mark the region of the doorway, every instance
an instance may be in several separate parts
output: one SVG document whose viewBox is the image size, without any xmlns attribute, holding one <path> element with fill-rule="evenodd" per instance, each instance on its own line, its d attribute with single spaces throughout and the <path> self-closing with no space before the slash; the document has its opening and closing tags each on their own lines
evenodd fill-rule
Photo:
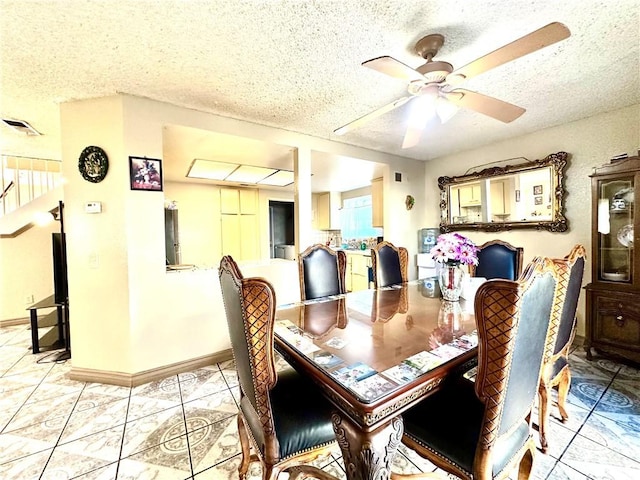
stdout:
<svg viewBox="0 0 640 480">
<path fill-rule="evenodd" d="M 270 258 L 287 258 L 293 250 L 295 230 L 294 207 L 294 202 L 276 201 L 269 201 L 270 249 Z"/>
</svg>

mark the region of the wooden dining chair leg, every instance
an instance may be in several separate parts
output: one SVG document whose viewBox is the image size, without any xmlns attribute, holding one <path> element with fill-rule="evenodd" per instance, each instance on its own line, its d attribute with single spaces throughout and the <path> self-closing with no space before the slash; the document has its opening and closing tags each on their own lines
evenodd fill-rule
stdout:
<svg viewBox="0 0 640 480">
<path fill-rule="evenodd" d="M 570 370 L 567 365 L 561 372 L 558 387 L 558 405 L 559 411 L 563 422 L 567 422 L 566 421 L 569 417 L 568 413 L 565 408 L 566 402 L 567 397 L 571 383 L 571 375 Z"/>
<path fill-rule="evenodd" d="M 549 388 L 544 384 L 540 383 L 538 390 L 539 402 L 538 411 L 538 429 L 542 452 L 546 453 L 548 447 L 548 443 L 546 437 L 548 426 L 550 411 L 549 407 L 550 395 Z"/>
<path fill-rule="evenodd" d="M 237 415 L 237 419 L 238 433 L 240 441 L 242 454 L 241 462 L 238 468 L 239 478 L 241 480 L 245 480 L 251 458 L 249 438 L 241 415 Z"/>
<path fill-rule="evenodd" d="M 262 464 L 263 473 L 262 478 L 264 480 L 277 480 L 278 476 L 282 472 L 282 468 L 277 465 L 269 465 L 264 462 Z"/>
<path fill-rule="evenodd" d="M 308 478 L 311 478 L 319 480 L 335 480 L 335 477 L 328 473 L 316 467 L 311 466 L 307 465 L 300 465 L 285 469 L 284 472 L 289 474 L 289 480 L 304 480 Z"/>
<path fill-rule="evenodd" d="M 529 442 L 528 448 L 521 459 L 519 464 L 518 475 L 518 480 L 528 480 L 531 474 L 533 465 L 533 460 L 535 445 L 532 439 Z"/>
</svg>

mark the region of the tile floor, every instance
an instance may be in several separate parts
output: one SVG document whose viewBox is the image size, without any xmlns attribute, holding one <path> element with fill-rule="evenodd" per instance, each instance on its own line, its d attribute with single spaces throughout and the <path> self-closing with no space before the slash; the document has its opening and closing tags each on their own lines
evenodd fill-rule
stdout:
<svg viewBox="0 0 640 480">
<path fill-rule="evenodd" d="M 0 478 L 4 480 L 61 479 L 181 479 L 236 479 L 240 455 L 235 419 L 238 391 L 232 362 L 223 363 L 133 388 L 78 382 L 67 379 L 70 363 L 50 363 L 49 353 L 30 354 L 30 333 L 27 326 L 0 327 Z M 533 477 L 537 479 L 640 479 L 640 371 L 605 359 L 587 362 L 581 349 L 575 349 L 572 355 L 573 383 L 569 399 L 570 420 L 565 424 L 552 420 L 549 455 L 537 452 Z M 395 461 L 394 471 L 412 473 L 436 470 L 433 465 L 402 448 Z M 338 449 L 330 455 L 317 461 L 316 465 L 341 478 L 346 478 Z M 260 467 L 255 462 L 250 469 L 250 480 L 260 479 Z"/>
</svg>

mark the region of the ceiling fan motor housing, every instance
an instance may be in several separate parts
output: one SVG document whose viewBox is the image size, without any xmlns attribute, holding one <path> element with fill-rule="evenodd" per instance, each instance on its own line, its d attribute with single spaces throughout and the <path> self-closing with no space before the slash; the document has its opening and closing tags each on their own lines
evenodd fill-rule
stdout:
<svg viewBox="0 0 640 480">
<path fill-rule="evenodd" d="M 453 71 L 453 67 L 450 63 L 441 61 L 431 61 L 415 69 L 425 77 L 427 83 L 440 83 L 444 81 L 449 74 Z"/>
</svg>

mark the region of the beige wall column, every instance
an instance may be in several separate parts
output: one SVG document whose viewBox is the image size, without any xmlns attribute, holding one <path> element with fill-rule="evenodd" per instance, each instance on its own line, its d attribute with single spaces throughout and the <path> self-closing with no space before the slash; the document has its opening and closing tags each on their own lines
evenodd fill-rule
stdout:
<svg viewBox="0 0 640 480">
<path fill-rule="evenodd" d="M 128 160 L 124 142 L 122 97 L 110 97 L 62 104 L 60 108 L 65 207 L 64 218 L 67 243 L 72 362 L 74 367 L 125 372 L 131 371 L 131 349 L 128 260 L 127 248 L 129 239 L 126 211 L 136 206 L 129 205 Z M 101 183 L 91 183 L 83 179 L 78 170 L 78 157 L 86 146 L 100 146 L 109 157 L 109 169 L 106 177 Z M 101 201 L 103 213 L 89 214 L 84 212 L 84 204 L 91 201 Z"/>
<path fill-rule="evenodd" d="M 293 151 L 295 188 L 294 199 L 295 204 L 294 208 L 295 224 L 295 241 L 296 249 L 299 253 L 312 244 L 311 224 L 312 220 L 311 189 L 311 150 L 307 148 L 295 148 Z"/>
</svg>

